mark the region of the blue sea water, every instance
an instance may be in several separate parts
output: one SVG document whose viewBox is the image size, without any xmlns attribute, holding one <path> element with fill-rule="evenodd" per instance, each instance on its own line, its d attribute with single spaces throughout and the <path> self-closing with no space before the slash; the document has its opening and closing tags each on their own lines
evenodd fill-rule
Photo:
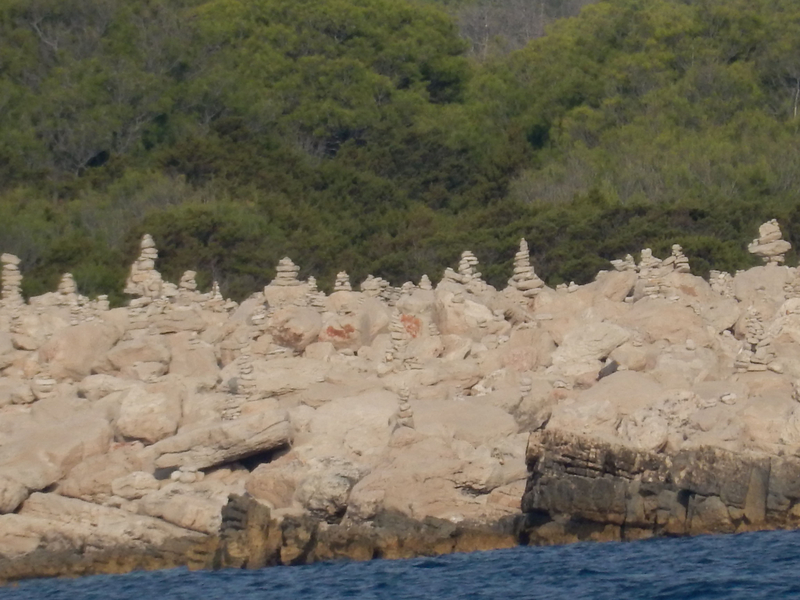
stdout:
<svg viewBox="0 0 800 600">
<path fill-rule="evenodd" d="M 622 599 L 769 599 L 800 598 L 800 531 L 654 540 L 628 543 L 584 543 L 558 547 L 524 547 L 489 552 L 407 560 L 381 560 L 364 563 L 340 562 L 297 567 L 269 568 L 257 571 L 189 572 L 183 569 L 113 576 L 97 576 L 78 579 L 24 581 L 13 587 L 0 588 L 0 600 L 286 600 L 363 598 L 368 599 L 504 599 L 508 598 L 617 600 Z"/>
</svg>

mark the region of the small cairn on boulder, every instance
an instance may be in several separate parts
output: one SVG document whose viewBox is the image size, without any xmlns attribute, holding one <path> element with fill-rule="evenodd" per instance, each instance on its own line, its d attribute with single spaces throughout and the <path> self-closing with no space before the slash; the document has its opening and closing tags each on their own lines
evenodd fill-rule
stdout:
<svg viewBox="0 0 800 600">
<path fill-rule="evenodd" d="M 159 255 L 153 238 L 148 234 L 144 234 L 140 244 L 140 255 L 133 264 L 124 289 L 124 293 L 143 297 L 156 298 L 162 295 L 163 280 L 160 274 L 155 268 L 155 261 Z"/>
<path fill-rule="evenodd" d="M 361 290 L 365 296 L 373 298 L 385 298 L 386 291 L 389 287 L 389 282 L 379 277 L 375 277 L 370 274 L 360 285 Z"/>
<path fill-rule="evenodd" d="M 36 400 L 41 400 L 54 397 L 57 381 L 51 377 L 47 369 L 45 368 L 32 379 L 31 386 L 31 390 Z"/>
<path fill-rule="evenodd" d="M 610 261 L 615 270 L 621 272 L 632 271 L 636 271 L 637 267 L 634 259 L 632 255 L 628 254 L 622 259 L 618 259 Z"/>
<path fill-rule="evenodd" d="M 82 320 L 82 305 L 84 299 L 80 297 L 77 290 L 77 286 L 71 273 L 65 273 L 62 277 L 57 288 L 58 300 L 58 304 L 62 306 L 68 306 L 70 309 L 70 326 L 77 326 Z"/>
<path fill-rule="evenodd" d="M 665 265 L 669 260 L 672 265 L 675 272 L 682 273 L 690 273 L 691 271 L 688 259 L 682 251 L 682 247 L 678 244 L 674 244 L 672 247 L 672 255 L 665 261 Z"/>
<path fill-rule="evenodd" d="M 657 297 L 661 290 L 661 275 L 662 261 L 654 256 L 650 248 L 646 248 L 641 251 L 640 263 L 638 264 L 639 278 L 644 282 L 643 289 L 643 296 L 650 297 Z"/>
<path fill-rule="evenodd" d="M 184 297 L 193 295 L 197 291 L 196 272 L 192 270 L 186 270 L 183 274 L 179 282 L 179 294 Z"/>
<path fill-rule="evenodd" d="M 753 254 L 760 256 L 767 265 L 779 265 L 785 262 L 785 255 L 791 248 L 791 244 L 782 239 L 782 234 L 777 220 L 773 219 L 759 226 L 759 237 L 755 239 L 748 247 L 748 251 Z"/>
<path fill-rule="evenodd" d="M 748 311 L 744 344 L 742 349 L 737 356 L 734 365 L 737 372 L 773 370 L 778 373 L 782 372 L 782 366 L 775 361 L 776 355 L 772 347 L 772 337 L 768 335 L 764 325 L 762 315 L 756 310 L 751 307 Z"/>
<path fill-rule="evenodd" d="M 399 367 L 398 360 L 404 360 L 406 347 L 408 343 L 408 335 L 405 326 L 403 325 L 401 313 L 395 309 L 392 314 L 389 326 L 391 341 L 391 349 L 386 355 L 386 362 L 392 365 L 396 369 Z"/>
<path fill-rule="evenodd" d="M 476 256 L 470 250 L 465 250 L 461 256 L 458 267 L 458 273 L 461 279 L 461 283 L 465 284 L 476 279 L 480 279 L 482 274 L 476 270 L 479 262 Z"/>
<path fill-rule="evenodd" d="M 421 278 L 418 286 L 420 290 L 431 291 L 433 288 L 431 281 L 427 275 L 428 274 L 423 274 Z"/>
<path fill-rule="evenodd" d="M 783 288 L 787 299 L 794 298 L 800 298 L 800 268 L 790 269 L 790 276 Z"/>
<path fill-rule="evenodd" d="M 311 307 L 321 312 L 325 310 L 325 294 L 318 289 L 317 279 L 310 275 L 307 281 L 306 304 Z"/>
<path fill-rule="evenodd" d="M 531 298 L 537 295 L 541 290 L 544 285 L 544 283 L 536 274 L 530 260 L 529 246 L 525 238 L 521 239 L 519 249 L 515 255 L 514 262 L 514 269 L 512 277 L 508 281 L 508 285 L 522 293 L 525 298 Z"/>
<path fill-rule="evenodd" d="M 281 286 L 295 286 L 303 284 L 298 278 L 300 267 L 294 264 L 292 260 L 288 257 L 283 257 L 279 262 L 276 268 L 276 276 L 270 285 Z"/>
<path fill-rule="evenodd" d="M 10 309 L 21 307 L 24 303 L 21 291 L 22 276 L 19 269 L 20 259 L 15 255 L 4 253 L 0 258 L 0 262 L 2 262 L 2 301 L 4 306 Z"/>
<path fill-rule="evenodd" d="M 337 274 L 334 284 L 334 292 L 345 291 L 352 291 L 352 286 L 348 274 L 344 271 Z"/>
<path fill-rule="evenodd" d="M 734 294 L 733 285 L 733 277 L 725 271 L 711 270 L 709 273 L 709 283 L 713 291 L 727 298 L 733 298 Z"/>
<path fill-rule="evenodd" d="M 253 362 L 249 343 L 242 346 L 239 356 L 235 359 L 238 375 L 230 386 L 229 393 L 225 398 L 222 410 L 222 420 L 233 420 L 237 418 L 241 415 L 241 406 L 250 399 L 256 391 L 256 386 Z"/>
<path fill-rule="evenodd" d="M 205 303 L 205 308 L 218 312 L 224 312 L 226 305 L 226 303 L 221 293 L 220 287 L 216 279 L 212 284 L 212 288 Z"/>
<path fill-rule="evenodd" d="M 414 429 L 413 411 L 409 402 L 411 394 L 409 389 L 405 386 L 403 386 L 398 393 L 399 400 L 398 411 L 395 418 L 395 429 L 402 427 L 407 427 L 411 429 Z"/>
<path fill-rule="evenodd" d="M 523 400 L 528 397 L 532 389 L 532 382 L 531 378 L 527 377 L 521 377 L 519 381 L 519 390 L 520 400 Z"/>
</svg>

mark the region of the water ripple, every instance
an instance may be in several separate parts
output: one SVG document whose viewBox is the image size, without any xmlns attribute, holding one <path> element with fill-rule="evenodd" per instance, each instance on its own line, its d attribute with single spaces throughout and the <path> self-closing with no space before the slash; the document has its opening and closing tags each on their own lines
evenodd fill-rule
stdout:
<svg viewBox="0 0 800 600">
<path fill-rule="evenodd" d="M 671 600 L 719 599 L 734 600 L 800 598 L 800 583 L 796 575 L 800 568 L 800 532 L 763 532 L 738 535 L 656 540 L 628 543 L 576 544 L 568 546 L 541 548 L 518 548 L 482 553 L 394 561 L 340 562 L 288 568 L 272 568 L 256 571 L 191 572 L 181 569 L 113 576 L 97 576 L 78 579 L 25 581 L 13 587 L 0 588 L 1 600 L 244 600 L 292 600 L 312 598 L 339 599 L 462 599 L 477 600 L 501 598 L 600 600 L 638 599 Z"/>
</svg>

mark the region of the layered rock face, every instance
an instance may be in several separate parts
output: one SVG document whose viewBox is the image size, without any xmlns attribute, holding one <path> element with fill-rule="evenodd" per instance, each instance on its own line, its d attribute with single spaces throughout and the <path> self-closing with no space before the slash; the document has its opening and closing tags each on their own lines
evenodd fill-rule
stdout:
<svg viewBox="0 0 800 600">
<path fill-rule="evenodd" d="M 549 287 L 537 277 L 522 239 L 508 287 L 498 291 L 481 279 L 478 258 L 467 250 L 435 287 L 427 276 L 399 287 L 374 276 L 355 287 L 343 271 L 328 296 L 287 257 L 279 261 L 276 280 L 240 304 L 223 298 L 216 283 L 208 293 L 198 291 L 194 272 L 186 272 L 177 285 L 163 280 L 157 269 L 155 240 L 145 235 L 125 290 L 134 296 L 127 307 L 109 309 L 107 299 L 82 297 L 72 277 L 64 276 L 57 292 L 23 300 L 19 259 L 4 253 L 0 313 L 0 555 L 9 578 L 31 575 L 50 556 L 60 556 L 63 573 L 132 568 L 174 564 L 243 566 L 251 545 L 255 564 L 288 564 L 339 557 L 403 556 L 510 545 L 523 537 L 539 543 L 794 525 L 793 459 L 800 447 L 800 274 L 776 258 L 785 247 L 769 223 L 752 250 L 769 264 L 733 274 L 714 272 L 709 282 L 692 275 L 680 245 L 662 260 L 648 251 L 616 261 L 590 284 Z M 264 509 L 238 538 L 225 535 L 226 511 L 240 515 Z M 232 496 L 245 498 L 248 509 L 228 509 Z"/>
<path fill-rule="evenodd" d="M 522 504 L 527 517 L 524 536 L 532 543 L 549 544 L 588 540 L 631 540 L 663 535 L 691 535 L 709 533 L 729 533 L 772 528 L 797 527 L 800 523 L 800 458 L 754 452 L 737 453 L 710 446 L 681 450 L 671 454 L 649 452 L 556 430 L 551 430 L 532 435 L 527 457 L 531 474 Z"/>
</svg>

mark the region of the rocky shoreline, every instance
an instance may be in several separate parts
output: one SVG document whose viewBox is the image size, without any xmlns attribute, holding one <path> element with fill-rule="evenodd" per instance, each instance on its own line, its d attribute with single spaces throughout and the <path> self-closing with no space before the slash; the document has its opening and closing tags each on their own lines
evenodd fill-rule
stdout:
<svg viewBox="0 0 800 600">
<path fill-rule="evenodd" d="M 106 299 L 81 296 L 71 275 L 65 274 L 56 292 L 23 300 L 19 258 L 2 254 L 2 300 L 0 304 L 0 580 L 172 567 L 211 568 L 304 564 L 321 560 L 391 558 L 582 540 L 616 540 L 795 527 L 800 513 L 800 339 L 800 271 L 782 265 L 788 246 L 775 222 L 765 223 L 749 249 L 767 264 L 734 274 L 712 272 L 709 281 L 693 275 L 679 245 L 663 260 L 644 249 L 638 262 L 626 256 L 586 285 L 546 286 L 534 271 L 523 239 L 506 289 L 497 290 L 482 280 L 477 258 L 468 250 L 434 287 L 427 275 L 398 287 L 371 276 L 355 292 L 345 272 L 327 295 L 288 258 L 279 262 L 276 280 L 240 304 L 222 298 L 217 285 L 201 294 L 190 271 L 176 285 L 161 279 L 154 240 L 146 235 L 127 283 L 130 305 L 111 309 Z"/>
</svg>

